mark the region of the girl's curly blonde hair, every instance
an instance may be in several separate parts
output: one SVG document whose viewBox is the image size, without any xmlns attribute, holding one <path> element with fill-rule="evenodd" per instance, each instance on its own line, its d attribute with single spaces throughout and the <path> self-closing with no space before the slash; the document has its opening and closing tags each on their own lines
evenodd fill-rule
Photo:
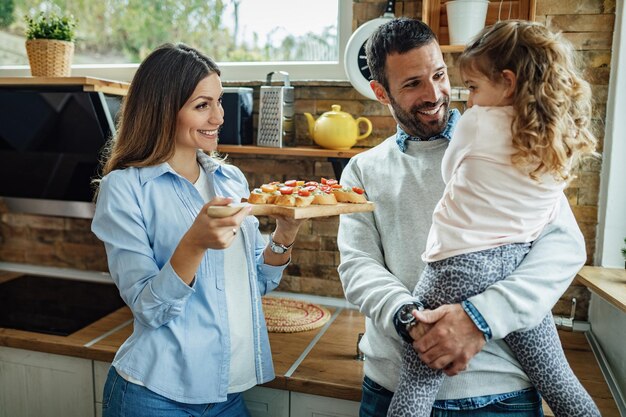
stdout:
<svg viewBox="0 0 626 417">
<path fill-rule="evenodd" d="M 512 124 L 513 145 L 516 151 L 512 157 L 512 163 L 529 174 L 531 178 L 538 180 L 542 175 L 549 174 L 559 181 L 572 179 L 571 170 L 581 157 L 595 153 L 596 139 L 590 131 L 591 117 L 591 87 L 580 75 L 574 61 L 572 47 L 558 34 L 553 33 L 541 24 L 527 21 L 510 20 L 496 23 L 480 32 L 459 58 L 459 68 L 463 71 L 477 71 L 496 83 L 502 82 L 502 72 L 509 69 L 517 76 L 513 104 L 515 114 Z"/>
</svg>

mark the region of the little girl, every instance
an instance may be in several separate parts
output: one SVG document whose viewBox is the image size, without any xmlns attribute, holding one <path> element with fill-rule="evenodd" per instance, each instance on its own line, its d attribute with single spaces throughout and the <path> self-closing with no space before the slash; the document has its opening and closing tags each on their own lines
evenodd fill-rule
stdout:
<svg viewBox="0 0 626 417">
<path fill-rule="evenodd" d="M 460 303 L 512 273 L 529 250 L 531 243 L 556 215 L 563 191 L 579 158 L 594 153 L 596 140 L 589 131 L 591 109 L 589 85 L 580 77 L 573 62 L 571 49 L 557 36 L 540 24 L 522 21 L 503 21 L 484 29 L 460 56 L 459 65 L 464 82 L 469 89 L 468 109 L 461 118 L 442 162 L 442 171 L 446 189 L 434 212 L 426 250 L 422 256 L 427 265 L 414 291 L 414 295 L 426 308 L 433 309 L 443 304 Z M 558 417 L 583 417 L 600 416 L 598 409 L 571 370 L 564 355 L 552 317 L 549 313 L 538 326 L 530 330 L 513 333 L 504 338 L 530 379 Z M 444 377 L 443 371 L 431 369 L 422 362 L 410 344 L 405 343 L 402 375 L 388 412 L 389 416 L 429 416 L 435 397 Z"/>
</svg>

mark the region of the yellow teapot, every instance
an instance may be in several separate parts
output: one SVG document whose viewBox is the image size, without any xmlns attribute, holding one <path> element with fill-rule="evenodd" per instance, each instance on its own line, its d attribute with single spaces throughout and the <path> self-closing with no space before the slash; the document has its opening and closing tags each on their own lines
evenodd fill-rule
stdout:
<svg viewBox="0 0 626 417">
<path fill-rule="evenodd" d="M 338 150 L 345 150 L 349 149 L 356 144 L 356 142 L 369 136 L 372 130 L 372 125 L 370 120 L 364 117 L 360 117 L 355 120 L 349 113 L 341 111 L 341 105 L 331 105 L 332 111 L 324 112 L 316 121 L 310 113 L 303 113 L 307 119 L 309 135 L 313 139 L 315 143 L 324 148 Z M 363 122 L 366 126 L 366 131 L 359 135 L 359 124 Z"/>
</svg>

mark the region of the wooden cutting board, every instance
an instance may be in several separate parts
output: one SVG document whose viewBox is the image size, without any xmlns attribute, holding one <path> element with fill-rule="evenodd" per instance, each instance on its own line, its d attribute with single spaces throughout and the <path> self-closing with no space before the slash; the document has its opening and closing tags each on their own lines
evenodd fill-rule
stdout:
<svg viewBox="0 0 626 417">
<path fill-rule="evenodd" d="M 373 211 L 375 207 L 373 202 L 368 202 L 361 204 L 339 203 L 335 205 L 312 205 L 305 207 L 289 207 L 265 204 L 235 204 L 227 206 L 212 206 L 208 208 L 207 214 L 212 217 L 225 217 L 233 215 L 246 206 L 251 206 L 252 208 L 250 215 L 260 216 L 277 215 L 299 219 L 333 216 L 352 213 Z"/>
</svg>

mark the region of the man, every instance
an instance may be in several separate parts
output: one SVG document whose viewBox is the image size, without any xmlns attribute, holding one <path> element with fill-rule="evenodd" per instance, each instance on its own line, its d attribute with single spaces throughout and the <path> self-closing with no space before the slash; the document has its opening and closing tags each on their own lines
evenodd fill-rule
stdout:
<svg viewBox="0 0 626 417">
<path fill-rule="evenodd" d="M 398 125 L 397 133 L 376 147 L 353 158 L 344 171 L 341 180 L 343 184 L 362 187 L 376 206 L 374 213 L 360 213 L 341 217 L 338 238 L 341 260 L 339 272 L 347 299 L 366 315 L 366 332 L 359 346 L 366 356 L 360 416 L 382 416 L 386 414 L 400 375 L 402 346 L 401 337 L 417 339 L 413 344 L 421 359 L 432 368 L 443 370 L 448 376 L 438 394 L 432 416 L 489 416 L 491 411 L 526 417 L 542 416 L 540 397 L 501 338 L 514 331 L 530 329 L 539 324 L 565 290 L 585 260 L 584 241 L 565 198 L 562 202 L 559 216 L 533 244 L 532 249 L 514 273 L 482 293 L 456 305 L 445 305 L 435 310 L 418 313 L 419 320 L 427 325 L 404 324 L 416 307 L 412 292 L 424 266 L 420 256 L 424 249 L 434 207 L 443 193 L 440 163 L 459 116 L 458 112 L 449 110 L 449 79 L 440 48 L 432 31 L 420 21 L 400 17 L 384 24 L 370 37 L 367 47 L 368 64 L 373 78 L 371 86 L 379 102 L 388 106 Z"/>
</svg>

